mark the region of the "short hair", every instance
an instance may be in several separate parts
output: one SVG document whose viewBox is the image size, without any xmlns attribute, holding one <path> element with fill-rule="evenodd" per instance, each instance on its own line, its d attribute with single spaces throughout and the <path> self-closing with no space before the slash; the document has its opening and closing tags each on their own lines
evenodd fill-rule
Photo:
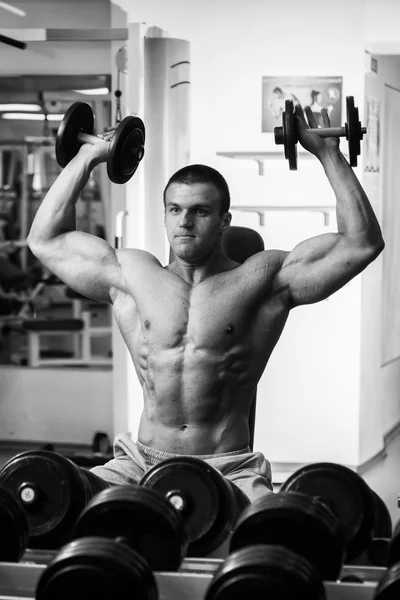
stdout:
<svg viewBox="0 0 400 600">
<path fill-rule="evenodd" d="M 166 205 L 166 192 L 170 185 L 174 183 L 179 183 L 189 185 L 199 183 L 212 183 L 220 193 L 221 201 L 220 214 L 223 214 L 229 211 L 230 205 L 230 194 L 228 184 L 222 175 L 216 170 L 208 166 L 200 164 L 194 164 L 183 167 L 171 176 L 164 190 L 163 199 L 165 207 Z"/>
</svg>

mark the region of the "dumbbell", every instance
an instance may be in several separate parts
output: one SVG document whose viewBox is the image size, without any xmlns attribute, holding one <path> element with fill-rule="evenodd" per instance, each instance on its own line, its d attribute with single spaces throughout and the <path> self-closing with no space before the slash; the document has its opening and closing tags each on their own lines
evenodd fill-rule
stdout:
<svg viewBox="0 0 400 600">
<path fill-rule="evenodd" d="M 345 551 L 345 542 L 339 521 L 330 508 L 320 500 L 298 492 L 281 492 L 270 494 L 244 509 L 237 523 L 230 541 L 230 553 L 254 545 L 281 546 L 301 556 L 310 563 L 323 581 L 336 581 L 340 573 L 344 561 Z"/>
<path fill-rule="evenodd" d="M 376 507 L 374 497 L 367 483 L 356 473 L 347 467 L 334 463 L 314 463 L 298 470 L 281 486 L 280 491 L 300 492 L 320 499 L 330 507 L 339 520 L 346 544 L 346 553 L 345 560 L 346 564 L 350 563 L 367 549 L 374 536 L 375 513 Z"/>
<path fill-rule="evenodd" d="M 360 141 L 367 132 L 367 128 L 362 126 L 359 117 L 358 108 L 354 106 L 354 98 L 351 96 L 346 96 L 346 103 L 347 121 L 344 127 L 314 128 L 306 130 L 321 137 L 345 137 L 348 142 L 349 150 L 349 162 L 352 167 L 357 166 L 357 157 L 361 151 Z M 289 170 L 297 170 L 297 152 L 296 145 L 298 141 L 298 136 L 295 123 L 295 118 L 294 105 L 292 100 L 285 100 L 285 110 L 282 115 L 282 126 L 274 127 L 274 138 L 277 145 L 284 144 L 285 157 L 289 162 Z"/>
<path fill-rule="evenodd" d="M 392 538 L 390 542 L 386 566 L 388 567 L 381 578 L 375 591 L 374 599 L 378 600 L 391 600 L 399 597 L 400 589 L 400 521 L 398 521 L 394 529 Z"/>
<path fill-rule="evenodd" d="M 145 559 L 152 569 L 159 571 L 177 571 L 186 555 L 188 544 L 187 535 L 184 522 L 181 515 L 167 499 L 157 491 L 145 488 L 137 484 L 116 486 L 102 491 L 90 501 L 80 515 L 76 523 L 74 534 L 74 539 L 81 538 L 94 537 L 107 538 L 121 543 L 136 551 Z"/>
<path fill-rule="evenodd" d="M 62 547 L 48 566 L 42 573 L 37 584 L 35 596 L 36 600 L 88 600 L 92 599 L 101 600 L 122 599 L 130 596 L 136 600 L 158 600 L 158 588 L 152 569 L 144 558 L 134 550 L 116 541 L 99 537 L 88 537 L 75 540 Z"/>
<path fill-rule="evenodd" d="M 9 460 L 0 471 L 0 486 L 4 487 L 13 497 L 23 511 L 28 525 L 29 537 L 28 547 L 34 549 L 57 549 L 63 544 L 72 539 L 73 530 L 77 518 L 91 498 L 110 485 L 89 471 L 82 469 L 65 457 L 58 453 L 42 450 L 21 453 Z"/>
<path fill-rule="evenodd" d="M 28 525 L 24 511 L 16 499 L 4 487 L 0 486 L 0 561 L 11 562 L 18 562 L 22 557 L 28 545 L 29 532 Z"/>
<path fill-rule="evenodd" d="M 390 549 L 392 534 L 392 520 L 388 508 L 379 495 L 372 489 L 370 490 L 375 502 L 373 536 L 372 540 L 362 554 L 361 554 L 347 564 L 356 565 L 369 566 L 386 567 L 388 563 L 388 558 Z"/>
<path fill-rule="evenodd" d="M 322 579 L 313 566 L 303 557 L 285 547 L 263 544 L 243 548 L 230 554 L 216 572 L 206 591 L 204 600 L 236 600 L 247 598 L 254 600 L 278 599 L 283 600 L 290 600 L 294 598 L 303 598 L 309 600 L 325 600 L 326 596 Z"/>
<path fill-rule="evenodd" d="M 223 476 L 221 472 L 198 458 L 182 456 L 168 459 L 163 461 L 149 470 L 140 481 L 140 485 L 160 492 L 181 514 L 185 523 L 189 542 L 188 556 L 201 557 L 225 558 L 228 554 L 229 540 L 238 519 L 244 508 L 250 504 L 248 497 L 235 485 Z"/>
<path fill-rule="evenodd" d="M 109 144 L 107 160 L 107 172 L 111 181 L 118 184 L 126 183 L 132 177 L 144 155 L 145 131 L 144 123 L 139 117 L 127 116 L 118 125 Z M 56 158 L 59 165 L 64 168 L 78 152 L 81 145 L 85 143 L 95 144 L 104 143 L 104 139 L 93 135 L 94 125 L 94 115 L 90 105 L 83 102 L 74 102 L 66 112 L 59 126 L 56 138 Z"/>
</svg>

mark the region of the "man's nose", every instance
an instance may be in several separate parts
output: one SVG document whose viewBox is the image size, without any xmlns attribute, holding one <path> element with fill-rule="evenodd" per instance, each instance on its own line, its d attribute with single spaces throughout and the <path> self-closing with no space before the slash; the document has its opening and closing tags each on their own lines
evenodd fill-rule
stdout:
<svg viewBox="0 0 400 600">
<path fill-rule="evenodd" d="M 193 225 L 193 221 L 189 212 L 183 211 L 181 216 L 180 223 L 179 222 L 180 227 L 189 228 L 191 228 Z"/>
</svg>

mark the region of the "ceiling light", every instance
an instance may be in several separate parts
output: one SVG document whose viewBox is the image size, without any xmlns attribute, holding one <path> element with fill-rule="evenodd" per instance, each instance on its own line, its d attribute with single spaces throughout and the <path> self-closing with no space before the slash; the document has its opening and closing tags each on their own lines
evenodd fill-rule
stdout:
<svg viewBox="0 0 400 600">
<path fill-rule="evenodd" d="M 8 112 L 1 115 L 2 118 L 8 120 L 24 120 L 41 121 L 45 121 L 45 114 L 21 113 L 16 113 Z M 47 114 L 47 121 L 61 121 L 65 115 L 62 114 Z"/>
<path fill-rule="evenodd" d="M 26 16 L 26 12 L 16 7 L 12 6 L 9 4 L 4 2 L 0 2 L 0 8 L 2 8 L 10 12 L 22 17 Z"/>
<path fill-rule="evenodd" d="M 36 112 L 40 112 L 42 109 L 40 105 L 32 104 L 19 104 L 16 103 L 12 104 L 0 104 L 0 111 L 17 111 Z"/>
<path fill-rule="evenodd" d="M 81 94 L 90 95 L 105 95 L 109 93 L 109 89 L 107 87 L 103 87 L 101 88 L 85 89 L 73 90 L 73 91 Z"/>
</svg>

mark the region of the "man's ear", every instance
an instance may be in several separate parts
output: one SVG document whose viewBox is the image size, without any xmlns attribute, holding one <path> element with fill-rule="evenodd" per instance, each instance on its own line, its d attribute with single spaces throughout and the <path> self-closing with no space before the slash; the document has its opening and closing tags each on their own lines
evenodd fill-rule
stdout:
<svg viewBox="0 0 400 600">
<path fill-rule="evenodd" d="M 226 212 L 223 216 L 222 220 L 221 233 L 229 230 L 231 225 L 232 216 L 230 212 Z"/>
</svg>

